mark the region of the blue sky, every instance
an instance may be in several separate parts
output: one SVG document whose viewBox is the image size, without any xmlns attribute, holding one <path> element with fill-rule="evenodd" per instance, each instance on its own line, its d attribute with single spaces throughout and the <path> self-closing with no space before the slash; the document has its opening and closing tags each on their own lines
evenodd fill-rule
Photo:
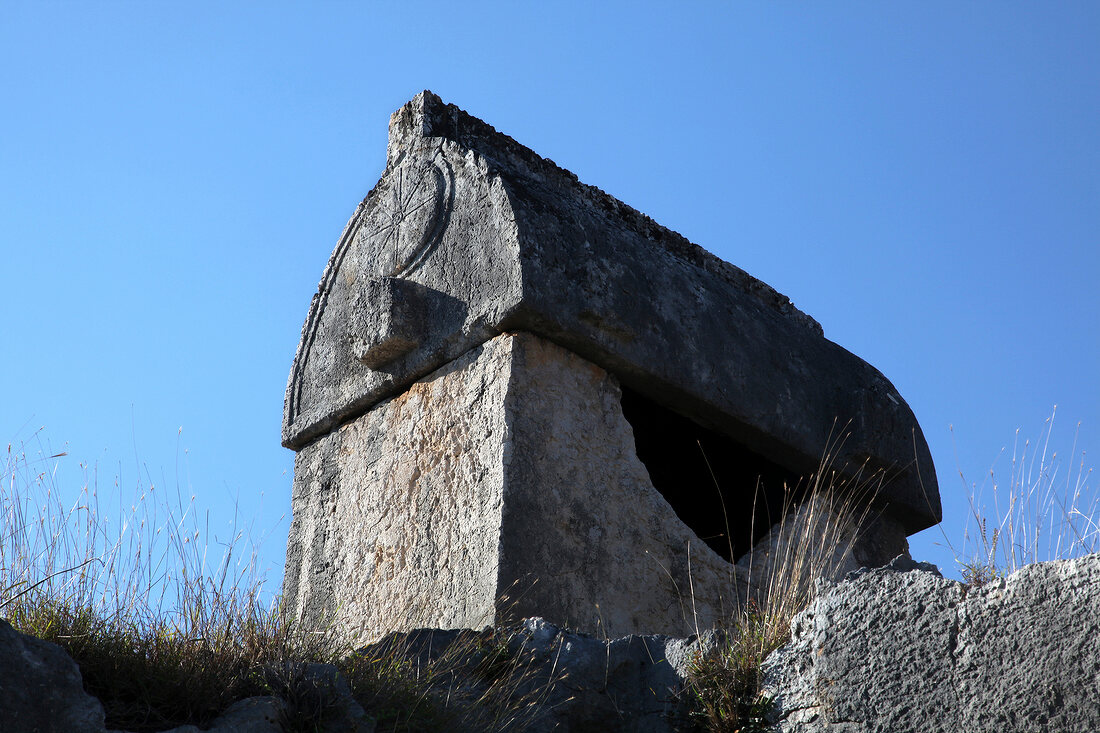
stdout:
<svg viewBox="0 0 1100 733">
<path fill-rule="evenodd" d="M 294 456 L 279 445 L 283 391 L 308 304 L 345 221 L 384 169 L 387 116 L 426 87 L 785 293 L 824 325 L 825 335 L 881 369 L 915 410 L 934 454 L 945 508 L 944 532 L 958 545 L 969 509 L 962 479 L 979 483 L 1016 432 L 1036 438 L 1057 403 L 1053 446 L 1067 457 L 1080 420 L 1076 449 L 1093 466 L 1100 452 L 1100 7 L 1094 3 L 272 3 L 8 3 L 0 6 L 0 381 L 0 442 L 70 454 L 57 462 L 58 486 L 75 492 L 89 466 L 100 486 L 181 485 L 223 537 L 235 511 L 262 537 L 261 559 L 281 575 Z M 914 556 L 951 568 L 939 529 L 911 539 Z"/>
</svg>

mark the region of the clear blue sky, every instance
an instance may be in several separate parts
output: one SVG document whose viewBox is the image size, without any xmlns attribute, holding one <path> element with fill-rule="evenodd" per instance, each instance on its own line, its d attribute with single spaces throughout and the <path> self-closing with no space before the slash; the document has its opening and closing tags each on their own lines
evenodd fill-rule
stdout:
<svg viewBox="0 0 1100 733">
<path fill-rule="evenodd" d="M 342 226 L 383 170 L 388 115 L 421 89 L 429 89 L 775 287 L 823 324 L 827 336 L 882 370 L 911 404 L 928 438 L 938 469 L 948 535 L 958 543 L 968 508 L 959 472 L 979 482 L 1017 429 L 1034 437 L 1058 403 L 1057 450 L 1070 452 L 1075 422 L 1083 422 L 1077 446 L 1094 466 L 1100 450 L 1100 5 L 1094 3 L 417 3 L 60 3 L 7 1 L 0 8 L 0 441 L 17 443 L 39 434 L 61 458 L 58 485 L 76 491 L 84 464 L 97 467 L 101 491 L 119 475 L 127 491 L 149 474 L 158 485 L 182 484 L 218 531 L 238 511 L 265 540 L 261 560 L 282 571 L 293 456 L 279 445 L 284 387 L 307 308 Z M 951 566 L 935 529 L 912 540 L 915 557 Z"/>
</svg>

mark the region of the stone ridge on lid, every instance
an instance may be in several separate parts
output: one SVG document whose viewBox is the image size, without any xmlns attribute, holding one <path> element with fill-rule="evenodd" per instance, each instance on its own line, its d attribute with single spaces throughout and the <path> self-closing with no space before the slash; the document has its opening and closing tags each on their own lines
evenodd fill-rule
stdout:
<svg viewBox="0 0 1100 733">
<path fill-rule="evenodd" d="M 450 140 L 493 161 L 510 172 L 536 178 L 556 177 L 562 185 L 574 188 L 576 194 L 596 201 L 597 205 L 610 211 L 622 223 L 643 233 L 647 239 L 662 245 L 674 254 L 699 267 L 714 271 L 786 316 L 823 335 L 823 330 L 817 321 L 794 306 L 788 297 L 736 266 L 717 257 L 678 233 L 659 224 L 650 217 L 594 186 L 581 182 L 575 174 L 542 156 L 453 104 L 448 104 L 429 90 L 424 90 L 390 116 L 387 161 L 390 166 L 416 139 L 439 138 Z"/>
<path fill-rule="evenodd" d="M 892 479 L 880 495 L 880 504 L 910 533 L 939 522 L 940 502 L 930 452 L 911 409 L 878 370 L 825 338 L 819 325 L 772 288 L 592 186 L 431 93 L 423 92 L 391 116 L 386 171 L 350 219 L 331 257 L 309 311 L 288 384 L 283 427 L 283 445 L 297 450 L 409 387 L 414 382 L 501 333 L 527 331 L 555 343 L 608 371 L 624 386 L 800 475 L 812 473 L 829 447 L 837 447 L 832 466 L 845 474 L 868 468 L 888 470 Z"/>
</svg>

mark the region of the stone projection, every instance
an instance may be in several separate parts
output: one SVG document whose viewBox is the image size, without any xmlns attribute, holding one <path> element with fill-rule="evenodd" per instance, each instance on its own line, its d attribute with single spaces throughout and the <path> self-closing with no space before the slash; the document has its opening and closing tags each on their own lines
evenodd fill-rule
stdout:
<svg viewBox="0 0 1100 733">
<path fill-rule="evenodd" d="M 883 564 L 906 549 L 905 536 L 939 522 L 941 505 L 926 440 L 905 401 L 879 371 L 825 338 L 821 327 L 780 293 L 426 91 L 391 116 L 386 171 L 346 225 L 313 298 L 287 386 L 283 444 L 297 452 L 284 589 L 289 606 L 309 625 L 336 622 L 353 641 L 368 642 L 388 632 L 424 627 L 477 629 L 506 615 L 533 616 L 606 635 L 694 632 L 733 610 L 741 597 L 733 565 L 777 520 L 786 489 L 816 470 L 828 445 L 837 472 L 880 471 L 886 479 L 874 500 L 875 532 L 855 553 L 863 564 Z"/>
</svg>

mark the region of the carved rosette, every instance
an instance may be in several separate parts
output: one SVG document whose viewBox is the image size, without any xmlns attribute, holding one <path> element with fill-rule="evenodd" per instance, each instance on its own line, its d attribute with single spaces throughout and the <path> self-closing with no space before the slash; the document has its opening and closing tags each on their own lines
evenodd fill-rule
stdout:
<svg viewBox="0 0 1100 733">
<path fill-rule="evenodd" d="M 292 426 L 303 410 L 303 381 L 326 310 L 334 307 L 339 311 L 335 321 L 351 325 L 353 330 L 362 327 L 353 303 L 357 294 L 389 278 L 404 279 L 419 267 L 440 241 L 447 225 L 453 204 L 453 172 L 442 157 L 429 160 L 405 155 L 390 169 L 366 201 L 360 204 L 331 257 L 310 312 L 292 371 L 286 409 L 286 423 Z M 351 333 L 353 340 L 370 342 L 355 355 L 361 361 L 380 347 L 384 355 L 393 356 L 395 335 L 388 332 L 396 327 L 396 336 L 403 336 L 402 349 L 416 342 L 403 332 L 404 323 L 386 322 L 384 332 L 376 334 Z M 334 367 L 340 360 L 332 355 L 322 355 L 322 369 Z M 395 292 L 406 295 L 406 289 L 397 287 Z M 400 309 L 392 315 L 401 316 Z"/>
<path fill-rule="evenodd" d="M 437 243 L 445 227 L 450 209 L 452 193 L 452 174 L 444 161 L 429 162 L 405 159 L 394 168 L 386 178 L 365 211 L 358 238 L 365 243 L 374 256 L 374 277 L 402 277 L 414 270 Z"/>
</svg>

